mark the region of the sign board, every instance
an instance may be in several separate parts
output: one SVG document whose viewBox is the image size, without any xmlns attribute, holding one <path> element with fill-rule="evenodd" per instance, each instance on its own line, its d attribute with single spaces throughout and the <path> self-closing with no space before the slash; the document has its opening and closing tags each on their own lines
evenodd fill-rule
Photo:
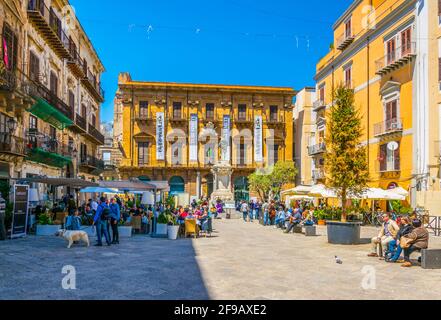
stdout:
<svg viewBox="0 0 441 320">
<path fill-rule="evenodd" d="M 255 162 L 257 163 L 261 163 L 264 161 L 263 156 L 263 121 L 262 116 L 256 116 L 255 118 L 254 131 L 254 152 Z"/>
<path fill-rule="evenodd" d="M 223 117 L 222 136 L 222 142 L 226 144 L 222 147 L 222 160 L 227 162 L 231 161 L 231 147 L 230 143 L 231 137 L 231 120 L 230 116 L 226 115 Z"/>
<path fill-rule="evenodd" d="M 156 115 L 157 120 L 156 127 L 156 159 L 159 160 L 165 160 L 165 117 L 164 112 L 158 112 Z"/>
<path fill-rule="evenodd" d="M 190 142 L 189 140 L 190 147 L 190 151 L 189 149 L 190 155 L 190 161 L 198 161 L 198 115 L 196 114 L 191 114 L 190 119 L 190 128 L 189 126 L 190 134 Z"/>
<path fill-rule="evenodd" d="M 234 203 L 229 202 L 231 203 L 226 203 L 224 207 L 224 209 L 236 209 L 235 203 L 233 202 Z"/>
<path fill-rule="evenodd" d="M 14 204 L 12 222 L 11 235 L 11 239 L 17 238 L 21 237 L 26 236 L 28 216 L 29 202 L 29 185 L 14 185 Z"/>
</svg>

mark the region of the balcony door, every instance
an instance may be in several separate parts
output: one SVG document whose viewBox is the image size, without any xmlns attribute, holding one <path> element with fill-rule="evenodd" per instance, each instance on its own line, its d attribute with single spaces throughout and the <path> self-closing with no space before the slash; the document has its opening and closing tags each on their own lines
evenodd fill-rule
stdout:
<svg viewBox="0 0 441 320">
<path fill-rule="evenodd" d="M 53 95 L 56 96 L 58 95 L 58 78 L 55 72 L 51 71 L 50 76 L 50 90 Z"/>
<path fill-rule="evenodd" d="M 139 113 L 140 117 L 147 117 L 148 115 L 148 107 L 149 105 L 147 101 L 141 101 L 139 104 Z"/>
<path fill-rule="evenodd" d="M 389 65 L 395 62 L 396 56 L 396 44 L 395 37 L 387 42 L 387 65 Z"/>
<path fill-rule="evenodd" d="M 178 102 L 174 102 L 173 105 L 173 113 L 172 115 L 173 119 L 182 119 L 182 103 Z"/>
<path fill-rule="evenodd" d="M 380 171 L 383 172 L 388 172 L 399 171 L 400 169 L 400 145 L 397 141 L 398 147 L 396 150 L 391 149 L 388 144 L 384 144 L 380 146 Z"/>
<path fill-rule="evenodd" d="M 411 26 L 401 33 L 401 47 L 402 55 L 403 57 L 411 53 L 412 48 L 411 47 L 411 43 L 412 35 Z"/>
<path fill-rule="evenodd" d="M 270 106 L 270 121 L 274 122 L 278 121 L 278 106 Z"/>
<path fill-rule="evenodd" d="M 385 108 L 385 113 L 386 111 L 385 118 L 385 131 L 389 131 L 393 129 L 397 129 L 395 127 L 398 123 L 398 105 L 397 100 L 392 100 L 394 101 L 387 102 Z"/>
<path fill-rule="evenodd" d="M 149 142 L 138 142 L 138 165 L 141 166 L 145 166 L 149 164 L 149 146 L 150 146 Z"/>
<path fill-rule="evenodd" d="M 246 115 L 247 109 L 246 105 L 242 104 L 238 106 L 238 120 L 246 120 Z"/>
<path fill-rule="evenodd" d="M 351 37 L 352 35 L 352 20 L 350 19 L 346 22 L 345 27 L 345 37 L 346 39 Z"/>
<path fill-rule="evenodd" d="M 39 82 L 40 68 L 40 61 L 37 55 L 31 51 L 30 50 L 29 67 L 29 76 L 30 80 L 35 82 Z"/>
</svg>

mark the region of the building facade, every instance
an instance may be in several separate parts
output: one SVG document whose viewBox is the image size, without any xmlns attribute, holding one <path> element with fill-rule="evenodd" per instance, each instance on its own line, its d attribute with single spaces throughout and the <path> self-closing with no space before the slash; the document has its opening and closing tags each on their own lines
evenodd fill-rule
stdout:
<svg viewBox="0 0 441 320">
<path fill-rule="evenodd" d="M 439 81 L 430 78 L 433 70 L 437 70 L 435 56 L 431 60 L 430 55 L 438 52 L 437 39 L 430 37 L 429 31 L 434 26 L 439 27 L 439 22 L 434 24 L 435 16 L 429 21 L 429 14 L 438 13 L 438 1 L 404 0 L 400 1 L 386 0 L 355 0 L 334 25 L 334 46 L 326 56 L 318 63 L 315 78 L 317 85 L 317 99 L 314 103 L 313 109 L 316 114 L 316 132 L 312 134 L 310 150 L 314 150 L 313 155 L 316 168 L 324 168 L 323 156 L 326 151 L 324 140 L 326 133 L 326 114 L 333 101 L 333 91 L 339 84 L 355 90 L 355 103 L 363 119 L 364 134 L 362 141 L 367 147 L 370 178 L 370 186 L 386 189 L 398 186 L 410 191 L 412 206 L 425 205 L 416 200 L 422 197 L 432 188 L 439 189 L 439 164 L 434 154 L 439 152 L 435 146 L 439 136 L 439 112 L 434 101 L 439 98 Z M 437 94 L 433 94 L 433 103 L 429 99 L 429 92 L 435 88 Z M 436 111 L 436 115 L 431 120 L 430 113 Z M 433 69 L 429 72 L 430 63 Z"/>
<path fill-rule="evenodd" d="M 290 88 L 164 83 L 133 81 L 128 73 L 121 73 L 119 79 L 119 87 L 115 104 L 115 119 L 114 130 L 115 142 L 122 145 L 122 159 L 118 170 L 122 179 L 138 178 L 142 180 L 165 180 L 169 182 L 172 194 L 185 194 L 187 201 L 192 197 L 209 197 L 213 191 L 213 181 L 212 166 L 222 159 L 230 163 L 233 168 L 233 183 L 236 200 L 248 199 L 250 195 L 247 177 L 258 168 L 263 168 L 278 161 L 293 161 L 293 107 L 292 102 L 295 92 Z M 221 154 L 221 149 L 227 151 Z"/>
<path fill-rule="evenodd" d="M 310 149 L 310 139 L 314 136 L 316 129 L 316 125 L 315 112 L 313 112 L 313 102 L 316 101 L 316 93 L 315 88 L 306 87 L 297 93 L 294 111 L 294 128 L 295 150 L 295 157 L 296 167 L 298 170 L 296 185 L 303 185 L 310 186 L 315 184 L 318 178 L 322 178 L 317 174 L 320 174 L 314 166 L 315 162 L 311 157 L 313 150 Z"/>
<path fill-rule="evenodd" d="M 115 141 L 119 141 L 114 137 L 114 130 L 113 123 L 106 123 L 101 125 L 102 132 L 105 138 L 104 141 L 104 145 L 99 147 L 99 157 L 103 160 L 104 166 L 104 170 L 102 176 L 103 180 L 120 180 L 119 170 L 119 166 L 121 161 L 121 149 L 119 145 L 120 144 Z"/>
<path fill-rule="evenodd" d="M 75 15 L 73 9 L 66 0 L 53 1 L 33 0 L 26 1 L 0 0 L 0 24 L 2 28 L 0 72 L 1 76 L 0 97 L 0 163 L 5 188 L 8 188 L 11 178 L 23 178 L 36 176 L 59 177 L 80 177 L 87 180 L 98 179 L 103 167 L 102 162 L 97 157 L 97 147 L 105 142 L 99 128 L 100 118 L 100 106 L 104 99 L 104 93 L 100 85 L 100 78 L 104 68 L 93 46 Z M 41 186 L 40 194 L 45 194 L 49 191 L 46 186 Z"/>
</svg>

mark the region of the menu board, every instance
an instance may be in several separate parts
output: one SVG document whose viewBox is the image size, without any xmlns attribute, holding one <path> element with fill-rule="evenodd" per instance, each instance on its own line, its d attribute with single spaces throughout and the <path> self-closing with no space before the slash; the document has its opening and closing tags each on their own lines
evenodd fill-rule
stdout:
<svg viewBox="0 0 441 320">
<path fill-rule="evenodd" d="M 14 205 L 12 221 L 11 236 L 12 239 L 25 236 L 27 229 L 28 212 L 29 204 L 29 185 L 14 185 Z"/>
</svg>

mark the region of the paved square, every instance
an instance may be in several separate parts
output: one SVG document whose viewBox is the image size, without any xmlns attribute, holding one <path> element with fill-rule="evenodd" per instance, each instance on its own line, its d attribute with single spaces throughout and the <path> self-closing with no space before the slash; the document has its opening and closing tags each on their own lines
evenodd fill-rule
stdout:
<svg viewBox="0 0 441 320">
<path fill-rule="evenodd" d="M 356 246 L 338 246 L 326 244 L 326 228 L 320 227 L 316 238 L 297 234 L 286 235 L 273 228 L 244 222 L 240 220 L 224 220 L 215 222 L 216 233 L 210 238 L 192 239 L 173 241 L 140 236 L 124 240 L 120 246 L 96 248 L 75 247 L 67 251 L 65 241 L 54 237 L 33 237 L 0 243 L 0 299 L 126 299 L 131 300 L 154 299 L 343 299 L 441 299 L 441 270 L 424 270 L 419 267 L 404 269 L 397 264 L 392 265 L 366 256 L 369 251 L 369 244 Z M 61 271 L 66 264 L 76 267 L 77 290 L 62 290 L 61 282 L 64 276 Z M 376 273 L 376 290 L 365 290 L 361 287 L 364 275 L 361 270 L 366 266 L 372 266 Z M 375 228 L 362 228 L 362 238 L 370 238 L 376 234 Z M 432 248 L 441 248 L 441 239 L 432 237 L 430 244 Z M 337 254 L 343 261 L 342 265 L 337 264 L 334 258 Z"/>
</svg>

